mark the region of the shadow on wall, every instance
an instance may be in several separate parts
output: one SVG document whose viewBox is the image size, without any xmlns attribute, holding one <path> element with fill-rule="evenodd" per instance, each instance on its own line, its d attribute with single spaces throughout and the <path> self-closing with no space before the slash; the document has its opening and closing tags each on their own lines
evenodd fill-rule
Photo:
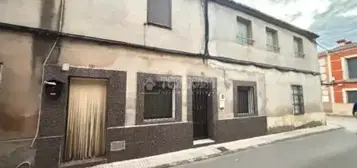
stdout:
<svg viewBox="0 0 357 168">
<path fill-rule="evenodd" d="M 0 103 L 0 141 L 3 140 L 26 138 L 33 137 L 35 133 L 37 122 L 37 115 L 28 116 L 23 116 L 15 115 L 18 114 L 25 114 L 24 109 L 21 109 L 21 107 L 17 107 L 9 105 L 2 103 Z"/>
</svg>

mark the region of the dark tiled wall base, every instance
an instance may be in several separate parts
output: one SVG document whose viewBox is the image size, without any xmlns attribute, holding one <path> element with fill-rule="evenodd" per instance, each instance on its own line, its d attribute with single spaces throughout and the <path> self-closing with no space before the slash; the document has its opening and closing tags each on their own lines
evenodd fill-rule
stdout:
<svg viewBox="0 0 357 168">
<path fill-rule="evenodd" d="M 253 137 L 265 135 L 267 134 L 267 119 L 264 115 L 260 117 L 255 117 L 239 118 L 227 120 L 220 120 L 216 121 L 215 128 L 215 137 L 216 143 L 220 143 L 238 140 L 240 139 L 244 139 Z"/>
<path fill-rule="evenodd" d="M 53 138 L 39 139 L 36 141 L 36 146 L 37 150 L 35 158 L 35 168 L 57 168 L 59 163 L 59 157 L 61 144 L 63 139 L 61 138 L 63 137 L 57 137 Z"/>
<path fill-rule="evenodd" d="M 126 145 L 126 149 L 121 151 L 111 152 L 108 155 L 108 162 L 112 162 L 143 157 L 176 151 L 191 148 L 193 145 L 192 130 L 192 123 L 175 123 L 171 124 L 151 125 L 136 127 L 126 128 L 108 129 L 107 149 L 110 149 L 110 142 L 115 141 L 125 141 Z"/>
</svg>

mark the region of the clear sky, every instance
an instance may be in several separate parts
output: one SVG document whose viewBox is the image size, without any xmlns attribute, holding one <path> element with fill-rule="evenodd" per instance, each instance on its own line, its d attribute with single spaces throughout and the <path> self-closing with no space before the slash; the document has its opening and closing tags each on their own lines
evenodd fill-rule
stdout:
<svg viewBox="0 0 357 168">
<path fill-rule="evenodd" d="M 318 43 L 326 48 L 330 49 L 336 46 L 335 41 L 342 39 L 351 40 L 357 43 L 357 0 L 234 0 L 236 1 L 257 9 L 263 12 L 293 24 L 294 25 L 314 32 L 320 35 Z"/>
</svg>

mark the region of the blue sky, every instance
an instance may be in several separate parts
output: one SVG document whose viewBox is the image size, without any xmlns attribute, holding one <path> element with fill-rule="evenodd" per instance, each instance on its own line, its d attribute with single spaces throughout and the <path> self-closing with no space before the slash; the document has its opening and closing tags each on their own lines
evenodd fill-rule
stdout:
<svg viewBox="0 0 357 168">
<path fill-rule="evenodd" d="M 343 39 L 357 41 L 357 0 L 234 0 L 259 10 L 275 17 L 291 23 L 296 26 L 312 31 L 320 35 L 318 43 L 326 48 L 330 49 L 336 46 L 335 40 Z"/>
</svg>

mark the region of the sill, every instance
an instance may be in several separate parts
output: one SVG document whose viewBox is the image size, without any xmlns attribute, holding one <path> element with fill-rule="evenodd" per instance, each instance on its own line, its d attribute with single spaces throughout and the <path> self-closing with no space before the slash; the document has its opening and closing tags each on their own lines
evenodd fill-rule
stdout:
<svg viewBox="0 0 357 168">
<path fill-rule="evenodd" d="M 98 164 L 103 164 L 107 162 L 107 159 L 103 157 L 97 157 L 99 158 L 95 158 L 83 160 L 78 160 L 65 162 L 60 164 L 60 168 L 70 168 L 85 167 L 92 166 Z"/>
<path fill-rule="evenodd" d="M 256 117 L 260 115 L 253 113 L 255 114 L 236 114 L 238 113 L 234 114 L 234 118 L 239 118 L 252 117 Z"/>
<path fill-rule="evenodd" d="M 148 23 L 144 23 L 144 25 L 153 26 L 165 29 L 170 30 L 172 30 L 172 27 L 167 26 L 154 23 L 150 22 L 146 22 Z"/>
<path fill-rule="evenodd" d="M 295 113 L 292 115 L 297 116 L 302 116 L 306 113 Z"/>
<path fill-rule="evenodd" d="M 143 120 L 143 124 L 153 124 L 168 123 L 172 123 L 177 122 L 175 118 L 163 118 L 161 119 L 145 119 Z"/>
<path fill-rule="evenodd" d="M 277 54 L 281 53 L 279 52 L 281 51 L 268 50 L 267 48 L 267 51 Z"/>
<path fill-rule="evenodd" d="M 357 79 L 355 78 L 353 79 L 344 79 L 344 82 L 352 82 L 350 83 L 354 82 L 357 82 Z"/>
</svg>

